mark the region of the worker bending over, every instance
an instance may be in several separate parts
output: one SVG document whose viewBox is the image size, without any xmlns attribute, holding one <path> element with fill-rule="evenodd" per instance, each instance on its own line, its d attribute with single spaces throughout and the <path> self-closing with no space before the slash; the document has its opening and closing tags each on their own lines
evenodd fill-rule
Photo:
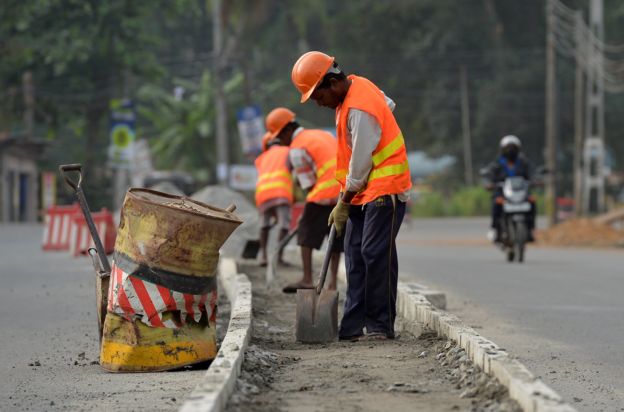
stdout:
<svg viewBox="0 0 624 412">
<path fill-rule="evenodd" d="M 338 144 L 336 178 L 340 182 L 343 193 L 330 215 L 329 223 L 333 223 L 340 234 L 346 226 L 344 246 L 348 286 L 344 312 L 339 331 L 339 339 L 354 341 L 362 338 L 374 340 L 393 339 L 398 278 L 398 264 L 395 240 L 403 219 L 411 185 L 406 149 L 401 131 L 392 113 L 395 103 L 367 78 L 354 75 L 345 76 L 333 58 L 321 52 L 313 51 L 301 56 L 292 69 L 292 81 L 301 93 L 301 103 L 311 98 L 319 105 L 335 110 Z"/>
<path fill-rule="evenodd" d="M 313 287 L 312 260 L 312 249 L 319 249 L 329 232 L 329 228 L 326 223 L 338 199 L 340 186 L 335 177 L 337 146 L 336 139 L 329 133 L 322 130 L 304 129 L 295 120 L 295 113 L 285 108 L 276 108 L 267 115 L 266 123 L 268 131 L 277 137 L 283 146 L 290 146 L 289 158 L 291 169 L 299 185 L 306 193 L 306 202 L 298 226 L 297 242 L 301 249 L 301 254 L 303 269 L 303 275 L 302 279 L 283 288 L 284 293 L 296 293 L 297 289 L 308 289 Z M 334 242 L 331 252 L 331 277 L 328 288 L 332 291 L 336 289 L 338 267 L 343 246 L 343 237 L 338 237 Z"/>
<path fill-rule="evenodd" d="M 262 140 L 263 152 L 256 158 L 255 163 L 258 175 L 255 196 L 256 204 L 261 217 L 260 240 L 260 266 L 267 266 L 267 246 L 270 229 L 276 222 L 279 229 L 278 239 L 281 241 L 288 233 L 290 224 L 291 208 L 293 198 L 292 177 L 287 165 L 289 148 L 280 145 L 279 139 L 271 138 L 270 133 L 266 133 Z M 282 257 L 282 251 L 279 250 L 279 262 L 285 264 Z"/>
</svg>

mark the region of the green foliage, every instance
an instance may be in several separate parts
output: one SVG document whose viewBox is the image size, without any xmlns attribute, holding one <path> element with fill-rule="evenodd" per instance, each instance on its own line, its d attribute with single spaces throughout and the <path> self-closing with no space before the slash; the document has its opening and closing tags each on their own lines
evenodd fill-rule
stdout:
<svg viewBox="0 0 624 412">
<path fill-rule="evenodd" d="M 454 216 L 481 216 L 490 214 L 491 202 L 491 195 L 488 191 L 481 187 L 465 187 L 454 193 L 448 204 L 448 214 Z"/>
<path fill-rule="evenodd" d="M 150 127 L 143 131 L 153 136 L 151 145 L 158 167 L 166 169 L 177 169 L 184 170 L 204 176 L 209 176 L 217 163 L 215 146 L 214 109 L 214 91 L 213 82 L 209 72 L 204 72 L 199 84 L 179 79 L 174 81 L 174 85 L 185 90 L 184 96 L 178 100 L 174 97 L 170 90 L 154 85 L 146 85 L 138 91 L 138 96 L 141 103 L 139 113 Z M 235 96 L 234 91 L 239 88 L 243 78 L 238 75 L 230 79 L 225 85 L 226 95 Z"/>
<path fill-rule="evenodd" d="M 494 158 L 500 136 L 510 133 L 520 135 L 525 150 L 535 164 L 541 164 L 544 142 L 545 1 L 541 0 L 413 0 L 336 2 L 329 0 L 258 1 L 223 0 L 224 47 L 219 77 L 232 86 L 228 93 L 228 126 L 234 161 L 245 161 L 237 150 L 235 111 L 245 104 L 259 104 L 265 114 L 277 105 L 294 108 L 301 123 L 309 127 L 332 127 L 335 114 L 310 103 L 302 106 L 290 79 L 291 66 L 301 53 L 315 48 L 333 54 L 346 72 L 367 76 L 397 102 L 395 113 L 410 150 L 426 150 L 430 155 L 449 154 L 462 158 L 459 70 L 462 65 L 467 69 L 474 169 Z M 21 99 L 21 77 L 25 70 L 33 71 L 37 100 L 36 124 L 39 136 L 52 136 L 53 144 L 44 162 L 51 166 L 63 161 L 87 162 L 95 173 L 102 174 L 108 137 L 108 100 L 121 97 L 138 98 L 140 104 L 139 137 L 148 137 L 156 151 L 159 167 L 202 171 L 205 176 L 214 164 L 213 90 L 205 72 L 214 73 L 212 1 L 203 0 L 3 0 L 0 23 L 0 132 L 19 128 L 23 114 Z M 561 176 L 571 176 L 571 150 L 573 143 L 573 60 L 558 56 L 560 164 Z M 462 183 L 461 162 L 445 180 L 442 201 L 434 194 L 426 203 L 431 212 L 469 214 L 482 209 L 479 194 L 468 189 L 454 202 L 451 195 Z M 617 133 L 624 128 L 624 119 L 617 110 L 624 101 L 624 96 L 606 96 L 606 139 L 621 163 L 624 143 Z M 605 5 L 606 40 L 611 43 L 624 42 L 624 6 L 609 1 Z M 176 103 L 170 93 L 177 84 L 188 89 L 184 100 Z M 587 1 L 563 0 L 572 8 L 587 8 Z M 566 191 L 571 187 L 571 179 L 563 179 Z"/>
<path fill-rule="evenodd" d="M 482 216 L 490 214 L 491 202 L 491 194 L 482 187 L 465 187 L 447 196 L 438 191 L 433 191 L 422 193 L 417 195 L 410 208 L 413 216 L 418 217 L 468 216 Z"/>
<path fill-rule="evenodd" d="M 444 197 L 441 193 L 433 191 L 432 192 L 420 193 L 410 206 L 411 214 L 415 217 L 438 217 L 447 216 L 447 209 Z"/>
</svg>

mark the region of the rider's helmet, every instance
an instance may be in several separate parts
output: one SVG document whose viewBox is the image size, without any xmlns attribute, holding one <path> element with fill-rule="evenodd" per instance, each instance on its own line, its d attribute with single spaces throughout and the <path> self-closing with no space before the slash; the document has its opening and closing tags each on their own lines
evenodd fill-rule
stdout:
<svg viewBox="0 0 624 412">
<path fill-rule="evenodd" d="M 502 138 L 500 142 L 500 146 L 501 154 L 506 158 L 510 160 L 515 160 L 518 156 L 521 149 L 521 141 L 517 136 L 513 135 L 507 135 Z"/>
</svg>

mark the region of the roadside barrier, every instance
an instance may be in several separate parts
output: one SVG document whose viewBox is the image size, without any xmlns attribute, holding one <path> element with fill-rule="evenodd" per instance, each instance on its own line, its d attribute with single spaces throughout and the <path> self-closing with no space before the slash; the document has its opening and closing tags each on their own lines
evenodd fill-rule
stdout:
<svg viewBox="0 0 624 412">
<path fill-rule="evenodd" d="M 54 250 L 69 250 L 70 230 L 72 216 L 80 212 L 79 204 L 75 203 L 67 206 L 50 206 L 45 213 L 44 224 L 44 229 L 42 243 L 42 249 L 47 251 Z"/>
<path fill-rule="evenodd" d="M 294 203 L 291 207 L 291 215 L 290 228 L 288 228 L 292 231 L 298 226 L 298 222 L 301 215 L 302 215 L 305 204 L 306 203 Z"/>
<path fill-rule="evenodd" d="M 87 253 L 89 248 L 94 247 L 94 243 L 88 228 L 87 223 L 84 217 L 79 210 L 72 215 L 70 220 L 69 251 L 72 256 L 79 256 Z M 104 207 L 100 212 L 92 213 L 93 222 L 103 244 L 105 253 L 109 254 L 113 252 L 116 235 L 116 230 L 112 214 Z"/>
</svg>

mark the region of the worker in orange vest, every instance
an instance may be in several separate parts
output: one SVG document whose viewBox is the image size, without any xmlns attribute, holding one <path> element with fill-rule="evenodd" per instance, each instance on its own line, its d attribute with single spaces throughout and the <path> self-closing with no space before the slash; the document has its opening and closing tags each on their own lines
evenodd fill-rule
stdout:
<svg viewBox="0 0 624 412">
<path fill-rule="evenodd" d="M 294 112 L 286 108 L 281 107 L 275 109 L 269 113 L 266 119 L 266 125 L 269 132 L 281 141 L 281 145 L 290 146 L 289 159 L 291 169 L 299 185 L 306 193 L 306 202 L 298 226 L 297 242 L 301 249 L 303 276 L 301 280 L 288 285 L 283 288 L 283 293 L 296 293 L 297 289 L 308 289 L 313 287 L 312 270 L 312 249 L 319 249 L 329 232 L 329 228 L 326 224 L 330 214 L 337 202 L 340 191 L 340 184 L 335 178 L 337 146 L 336 139 L 329 133 L 323 130 L 307 129 L 302 128 L 296 121 Z M 331 277 L 328 287 L 331 291 L 336 289 L 338 268 L 344 240 L 340 237 L 335 240 L 331 254 Z"/>
<path fill-rule="evenodd" d="M 281 145 L 279 139 L 272 138 L 271 133 L 266 133 L 262 139 L 263 152 L 256 158 L 255 163 L 258 175 L 255 196 L 256 204 L 260 214 L 260 249 L 261 255 L 260 266 L 267 266 L 267 246 L 270 229 L 277 223 L 279 230 L 278 238 L 280 242 L 288 233 L 290 225 L 291 207 L 293 200 L 292 176 L 287 165 L 289 148 Z M 282 250 L 279 250 L 279 262 L 285 264 L 282 257 Z"/>
<path fill-rule="evenodd" d="M 411 185 L 411 181 L 404 138 L 393 114 L 395 103 L 367 78 L 344 74 L 332 56 L 313 50 L 300 56 L 292 70 L 292 81 L 301 94 L 301 103 L 311 98 L 319 105 L 335 110 L 338 144 L 336 179 L 341 183 L 342 195 L 330 215 L 329 222 L 334 224 L 338 232 L 345 230 L 345 257 L 348 285 L 344 314 L 340 325 L 339 338 L 345 341 L 394 339 L 398 274 L 398 263 L 395 240 L 403 219 Z"/>
</svg>

